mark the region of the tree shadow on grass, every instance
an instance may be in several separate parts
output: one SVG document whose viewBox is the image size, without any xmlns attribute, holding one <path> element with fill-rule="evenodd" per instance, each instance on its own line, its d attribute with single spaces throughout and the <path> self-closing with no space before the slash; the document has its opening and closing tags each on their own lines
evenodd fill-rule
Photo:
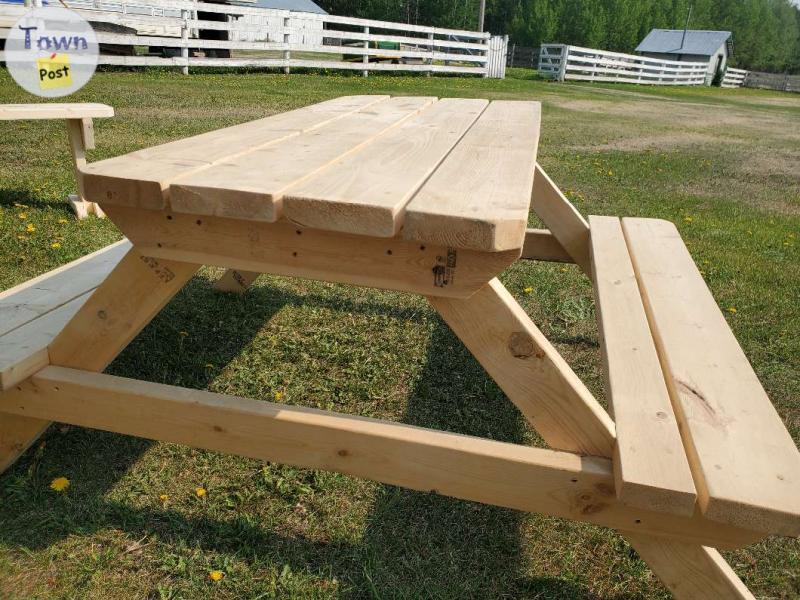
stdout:
<svg viewBox="0 0 800 600">
<path fill-rule="evenodd" d="M 136 537 L 156 535 L 161 542 L 224 552 L 290 567 L 295 571 L 329 573 L 345 583 L 350 597 L 513 598 L 589 598 L 585 589 L 564 579 L 525 576 L 521 562 L 523 553 L 520 531 L 524 516 L 521 512 L 381 485 L 360 542 L 324 541 L 279 535 L 243 514 L 227 519 L 187 516 L 168 509 L 139 508 L 104 498 L 106 494 L 151 445 L 150 441 L 80 428 L 62 436 L 56 431 L 47 438 L 48 471 L 43 478 L 67 472 L 83 483 L 77 497 L 55 499 L 42 483 L 25 483 L 24 470 L 38 470 L 36 451 L 31 452 L 0 480 L 4 504 L 0 536 L 4 544 L 40 549 L 72 534 L 87 535 L 105 528 L 122 530 Z M 419 312 L 378 302 L 297 295 L 260 286 L 243 297 L 215 294 L 205 279 L 195 279 L 112 365 L 108 372 L 118 375 L 203 389 L 277 311 L 286 304 L 316 302 L 341 311 L 375 311 L 406 320 Z M 403 423 L 522 444 L 526 429 L 522 417 L 442 321 L 437 321 L 430 339 L 426 364 L 410 392 Z"/>
</svg>

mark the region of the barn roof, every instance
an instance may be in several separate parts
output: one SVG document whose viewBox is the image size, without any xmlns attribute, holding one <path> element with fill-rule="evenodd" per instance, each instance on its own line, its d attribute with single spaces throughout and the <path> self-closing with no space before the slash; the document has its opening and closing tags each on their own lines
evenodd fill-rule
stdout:
<svg viewBox="0 0 800 600">
<path fill-rule="evenodd" d="M 320 7 L 311 0 L 255 0 L 255 2 L 248 0 L 237 1 L 235 0 L 230 3 L 232 4 L 252 6 L 260 8 L 264 8 L 284 10 L 299 12 L 307 12 L 319 14 L 328 14 L 325 10 Z"/>
<path fill-rule="evenodd" d="M 710 56 L 716 53 L 718 49 L 730 39 L 731 31 L 688 30 L 683 40 L 684 30 L 653 29 L 637 47 L 635 52 L 647 52 L 677 54 L 690 54 Z"/>
</svg>

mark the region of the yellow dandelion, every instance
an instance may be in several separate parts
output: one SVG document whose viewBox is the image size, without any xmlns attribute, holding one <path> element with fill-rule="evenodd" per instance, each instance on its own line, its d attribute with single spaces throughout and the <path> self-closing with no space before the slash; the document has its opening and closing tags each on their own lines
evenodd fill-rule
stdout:
<svg viewBox="0 0 800 600">
<path fill-rule="evenodd" d="M 66 490 L 70 485 L 70 481 L 65 477 L 58 477 L 60 478 L 53 479 L 50 484 L 51 489 L 57 492 L 62 492 Z"/>
<path fill-rule="evenodd" d="M 159 500 L 160 500 L 163 502 L 167 502 L 169 499 L 170 498 L 168 494 L 162 494 L 159 496 Z"/>
<path fill-rule="evenodd" d="M 568 268 L 567 267 L 563 267 L 559 270 L 561 270 L 561 272 L 568 272 Z"/>
<path fill-rule="evenodd" d="M 611 170 L 609 170 L 608 173 L 609 176 L 613 176 L 614 174 L 615 173 Z"/>
<path fill-rule="evenodd" d="M 195 489 L 195 493 L 197 497 L 202 498 L 206 496 L 207 494 L 207 490 L 203 487 L 198 487 Z"/>
<path fill-rule="evenodd" d="M 51 248 L 56 249 L 60 248 L 61 246 L 62 245 L 58 242 L 55 242 L 51 244 Z"/>
<path fill-rule="evenodd" d="M 31 223 L 28 223 L 26 226 L 26 230 L 28 233 L 32 233 L 36 231 L 36 227 Z"/>
<path fill-rule="evenodd" d="M 690 223 L 693 221 L 693 217 L 689 216 L 685 216 L 684 219 L 685 222 Z"/>
<path fill-rule="evenodd" d="M 18 218 L 21 220 L 23 220 L 27 219 L 28 214 L 23 212 L 18 214 Z"/>
<path fill-rule="evenodd" d="M 64 218 L 61 218 L 57 220 L 58 224 L 67 224 L 68 222 L 68 220 Z"/>
<path fill-rule="evenodd" d="M 224 572 L 217 570 L 213 570 L 209 572 L 209 577 L 212 581 L 217 582 L 221 581 L 225 576 Z"/>
<path fill-rule="evenodd" d="M 277 401 L 282 401 L 286 394 L 282 391 L 276 391 L 274 394 L 274 399 Z"/>
<path fill-rule="evenodd" d="M 731 306 L 727 309 L 728 311 L 728 312 L 732 314 L 736 314 L 738 312 L 736 308 L 736 307 Z"/>
<path fill-rule="evenodd" d="M 523 292 L 526 294 L 530 294 L 532 293 L 534 288 L 529 286 L 523 289 Z"/>
</svg>

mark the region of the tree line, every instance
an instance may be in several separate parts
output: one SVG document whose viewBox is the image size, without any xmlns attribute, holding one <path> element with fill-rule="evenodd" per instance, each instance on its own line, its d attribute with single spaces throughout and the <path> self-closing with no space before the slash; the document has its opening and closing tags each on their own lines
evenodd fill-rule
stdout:
<svg viewBox="0 0 800 600">
<path fill-rule="evenodd" d="M 800 9 L 788 0 L 487 0 L 485 29 L 496 34 L 508 34 L 512 42 L 523 46 L 537 46 L 542 43 L 562 43 L 630 53 L 652 28 L 683 29 L 691 6 L 690 29 L 727 30 L 733 33 L 734 55 L 730 64 L 748 69 L 778 72 L 800 72 Z M 318 0 L 318 4 L 333 14 L 471 30 L 477 29 L 479 0 Z"/>
</svg>

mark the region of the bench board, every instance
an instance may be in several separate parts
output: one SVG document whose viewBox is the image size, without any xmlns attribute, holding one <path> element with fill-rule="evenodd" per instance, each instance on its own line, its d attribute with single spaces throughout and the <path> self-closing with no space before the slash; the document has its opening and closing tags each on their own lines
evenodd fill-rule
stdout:
<svg viewBox="0 0 800 600">
<path fill-rule="evenodd" d="M 662 220 L 624 218 L 623 225 L 653 333 L 663 366 L 692 469 L 702 512 L 708 519 L 775 534 L 800 536 L 800 453 L 754 372 L 673 224 Z"/>
<path fill-rule="evenodd" d="M 76 119 L 114 117 L 114 109 L 108 105 L 97 103 L 34 103 L 32 104 L 0 104 L 0 120 L 35 120 L 58 119 Z"/>
</svg>

